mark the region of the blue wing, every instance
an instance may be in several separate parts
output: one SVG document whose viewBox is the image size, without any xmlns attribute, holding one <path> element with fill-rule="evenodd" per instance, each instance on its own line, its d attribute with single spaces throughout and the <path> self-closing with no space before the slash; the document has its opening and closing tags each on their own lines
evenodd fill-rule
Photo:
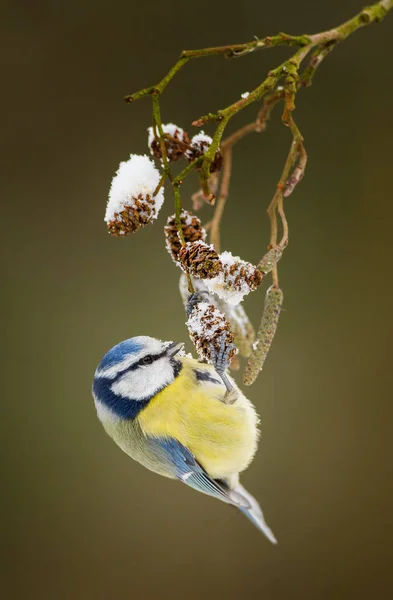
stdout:
<svg viewBox="0 0 393 600">
<path fill-rule="evenodd" d="M 225 481 L 212 479 L 198 462 L 191 451 L 174 438 L 149 438 L 149 445 L 154 447 L 155 453 L 166 466 L 166 470 L 195 490 L 214 497 L 222 501 L 235 506 L 273 543 L 277 543 L 273 533 L 267 524 L 258 503 L 252 495 L 248 493 L 240 483 L 232 490 Z"/>
<path fill-rule="evenodd" d="M 231 490 L 224 482 L 212 479 L 198 462 L 191 451 L 174 438 L 157 438 L 149 441 L 155 444 L 162 458 L 166 458 L 166 461 L 171 464 L 172 471 L 177 478 L 196 490 L 217 498 L 224 502 L 243 508 L 250 508 L 249 502 Z"/>
</svg>

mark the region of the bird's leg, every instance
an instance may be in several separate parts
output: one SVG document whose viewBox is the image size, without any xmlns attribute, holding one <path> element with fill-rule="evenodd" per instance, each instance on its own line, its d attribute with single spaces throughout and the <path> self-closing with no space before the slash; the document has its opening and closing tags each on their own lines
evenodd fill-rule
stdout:
<svg viewBox="0 0 393 600">
<path fill-rule="evenodd" d="M 229 380 L 226 371 L 230 364 L 228 358 L 230 353 L 233 349 L 233 344 L 228 344 L 226 338 L 225 332 L 221 337 L 220 342 L 220 350 L 217 352 L 213 344 L 210 345 L 211 358 L 213 366 L 223 382 L 227 390 L 223 401 L 227 404 L 233 404 L 236 400 L 238 396 L 237 390 L 233 386 Z"/>
</svg>

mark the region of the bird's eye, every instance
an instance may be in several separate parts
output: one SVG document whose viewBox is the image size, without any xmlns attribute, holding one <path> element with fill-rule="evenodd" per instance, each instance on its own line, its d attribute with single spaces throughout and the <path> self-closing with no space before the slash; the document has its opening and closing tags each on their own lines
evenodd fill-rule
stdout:
<svg viewBox="0 0 393 600">
<path fill-rule="evenodd" d="M 141 365 L 142 364 L 151 364 L 153 361 L 153 357 L 150 355 L 148 355 L 144 357 L 140 360 Z"/>
</svg>

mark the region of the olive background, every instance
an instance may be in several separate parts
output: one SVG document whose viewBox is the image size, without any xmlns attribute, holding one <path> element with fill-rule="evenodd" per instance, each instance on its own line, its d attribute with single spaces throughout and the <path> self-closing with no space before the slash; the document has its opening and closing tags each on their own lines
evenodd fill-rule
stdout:
<svg viewBox="0 0 393 600">
<path fill-rule="evenodd" d="M 169 187 L 158 221 L 133 236 L 118 240 L 107 235 L 103 218 L 110 181 L 119 163 L 132 153 L 146 153 L 146 130 L 152 118 L 149 98 L 126 106 L 122 96 L 159 81 L 183 49 L 240 42 L 281 32 L 313 33 L 339 24 L 362 8 L 361 0 L 319 2 L 251 0 L 238 2 L 157 2 L 71 0 L 64 2 L 10 0 L 1 3 L 2 143 L 1 167 L 4 351 L 2 438 L 4 442 L 2 591 L 7 600 L 146 598 L 207 599 L 265 598 L 271 600 L 388 598 L 392 590 L 392 300 L 392 257 L 393 13 L 381 24 L 363 28 L 337 47 L 321 66 L 310 89 L 299 91 L 295 116 L 305 138 L 309 159 L 305 178 L 286 203 L 291 242 L 279 267 L 286 303 L 271 352 L 257 383 L 247 390 L 263 420 L 260 450 L 242 481 L 259 500 L 279 543 L 275 548 L 237 512 L 178 483 L 156 476 L 131 461 L 105 434 L 96 417 L 90 389 L 96 363 L 111 346 L 125 338 L 142 334 L 173 340 L 187 340 L 185 318 L 177 288 L 179 273 L 164 248 L 163 225 L 174 207 Z M 258 261 L 268 242 L 267 208 L 289 148 L 290 136 L 276 109 L 265 133 L 250 135 L 235 147 L 231 190 L 222 228 L 222 246 L 250 261 Z M 192 120 L 231 103 L 263 81 L 268 71 L 292 53 L 290 48 L 275 48 L 230 61 L 218 56 L 191 62 L 177 76 L 162 98 L 163 121 L 177 123 L 193 134 Z M 244 302 L 253 323 L 259 323 L 267 283 Z M 254 118 L 254 105 L 233 119 L 228 132 Z M 185 208 L 198 180 L 192 174 L 181 189 Z M 203 220 L 209 220 L 210 208 L 203 208 Z"/>
</svg>

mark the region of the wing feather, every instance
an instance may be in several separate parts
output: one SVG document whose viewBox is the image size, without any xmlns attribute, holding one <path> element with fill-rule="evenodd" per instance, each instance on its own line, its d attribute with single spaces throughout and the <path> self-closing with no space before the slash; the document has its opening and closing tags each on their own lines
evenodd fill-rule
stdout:
<svg viewBox="0 0 393 600">
<path fill-rule="evenodd" d="M 200 464 L 196 459 L 192 452 L 174 438 L 156 438 L 154 442 L 159 448 L 161 453 L 166 454 L 168 460 L 175 469 L 175 473 L 176 477 L 187 485 L 203 493 L 217 498 L 224 502 L 243 508 L 250 508 L 249 502 L 246 498 L 239 494 L 233 493 L 225 483 L 211 478 L 204 468 Z"/>
</svg>

